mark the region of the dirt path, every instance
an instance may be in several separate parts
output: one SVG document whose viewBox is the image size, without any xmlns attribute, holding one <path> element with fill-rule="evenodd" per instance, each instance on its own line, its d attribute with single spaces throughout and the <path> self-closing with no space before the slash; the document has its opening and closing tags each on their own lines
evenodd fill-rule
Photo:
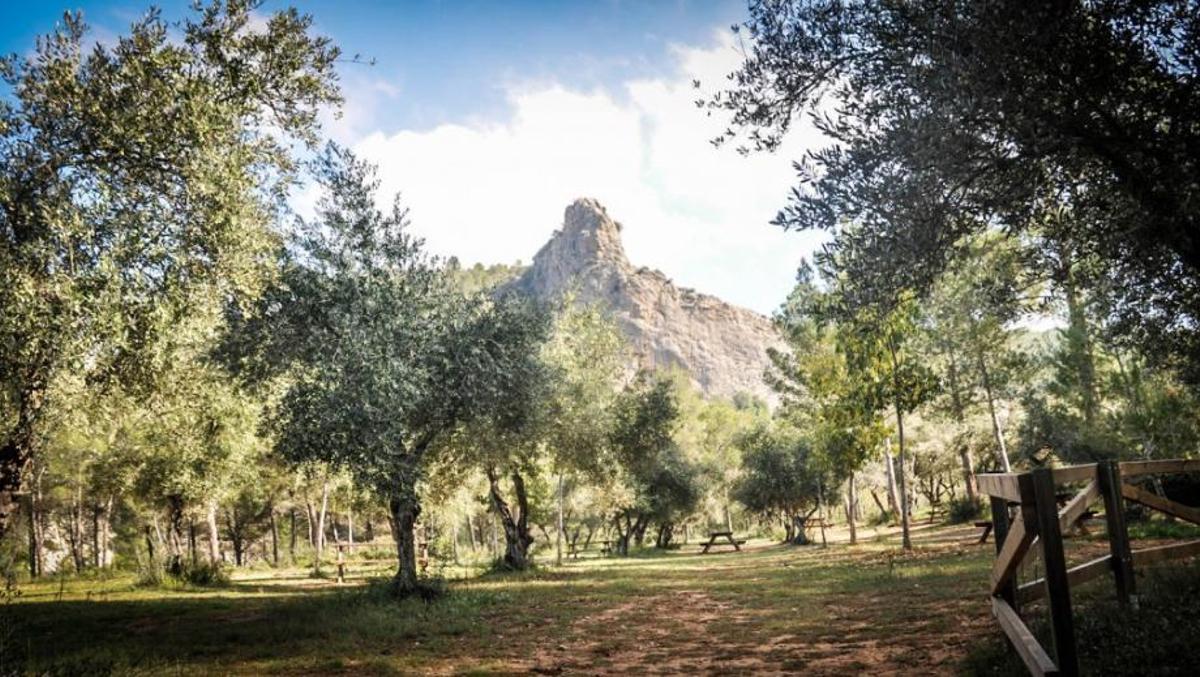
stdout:
<svg viewBox="0 0 1200 677">
<path fill-rule="evenodd" d="M 959 569 L 978 569 L 977 563 L 988 555 L 986 548 L 969 548 L 972 531 L 929 542 L 924 553 L 897 561 L 895 552 L 885 549 L 800 549 L 780 547 L 716 557 L 678 556 L 677 568 L 695 562 L 692 572 L 655 584 L 666 591 L 635 593 L 627 600 L 576 619 L 566 629 L 538 642 L 533 660 L 520 667 L 538 674 L 857 674 L 955 674 L 970 644 L 992 629 L 974 573 L 963 576 Z"/>
</svg>

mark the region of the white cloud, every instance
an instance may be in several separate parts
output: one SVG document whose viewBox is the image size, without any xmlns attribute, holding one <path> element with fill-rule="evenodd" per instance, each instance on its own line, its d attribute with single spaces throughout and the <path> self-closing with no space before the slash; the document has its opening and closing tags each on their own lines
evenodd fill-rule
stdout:
<svg viewBox="0 0 1200 677">
<path fill-rule="evenodd" d="M 561 224 L 563 208 L 575 197 L 597 197 L 624 226 L 625 247 L 632 263 L 660 269 L 678 283 L 766 313 L 776 308 L 791 288 L 797 264 L 816 247 L 820 235 L 787 233 L 767 223 L 783 203 L 795 177 L 790 163 L 821 138 L 809 126 L 797 126 L 778 153 L 742 157 L 732 149 L 714 149 L 708 141 L 723 129 L 722 120 L 708 117 L 692 103 L 699 95 L 691 80 L 720 84 L 741 59 L 724 33 L 711 48 L 677 47 L 672 51 L 679 68 L 672 78 L 627 82 L 621 92 L 571 90 L 556 84 L 515 85 L 506 90 L 512 111 L 509 120 L 440 126 L 426 131 L 356 133 L 353 146 L 360 155 L 379 164 L 385 202 L 397 190 L 411 210 L 413 226 L 437 255 L 456 255 L 463 263 L 527 261 Z M 348 92 L 343 134 L 374 116 L 363 110 L 378 102 L 380 91 L 358 98 L 369 86 Z"/>
</svg>

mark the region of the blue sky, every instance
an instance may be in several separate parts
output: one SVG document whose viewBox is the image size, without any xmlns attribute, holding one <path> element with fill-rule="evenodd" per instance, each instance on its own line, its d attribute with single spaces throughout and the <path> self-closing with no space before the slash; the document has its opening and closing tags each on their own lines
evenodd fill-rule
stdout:
<svg viewBox="0 0 1200 677">
<path fill-rule="evenodd" d="M 328 134 L 378 163 L 385 190 L 399 192 L 412 210 L 413 224 L 436 254 L 456 255 L 465 262 L 528 261 L 561 222 L 562 209 L 576 196 L 596 196 L 625 227 L 626 250 L 634 264 L 659 268 L 680 283 L 766 313 L 783 301 L 800 259 L 817 245 L 815 235 L 784 234 L 766 223 L 782 204 L 792 180 L 790 161 L 820 140 L 803 126 L 778 154 L 744 158 L 708 145 L 723 121 L 707 119 L 694 106 L 693 77 L 715 87 L 740 60 L 729 28 L 746 13 L 743 1 L 450 2 L 433 0 L 404 2 L 296 2 L 345 52 L 376 60 L 374 67 L 346 62 L 340 69 L 347 103 L 340 117 L 327 116 Z M 121 33 L 149 5 L 125 0 L 25 2 L 0 2 L 0 51 L 23 53 L 68 10 L 81 10 L 101 42 Z M 185 15 L 188 2 L 161 2 L 166 17 Z M 302 212 L 315 196 L 298 194 L 296 204 Z M 259 11 L 265 15 L 286 3 L 269 1 Z"/>
</svg>

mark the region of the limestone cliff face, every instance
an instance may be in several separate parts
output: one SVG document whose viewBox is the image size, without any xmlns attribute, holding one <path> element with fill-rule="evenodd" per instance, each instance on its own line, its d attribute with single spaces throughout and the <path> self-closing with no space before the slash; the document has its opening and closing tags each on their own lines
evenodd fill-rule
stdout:
<svg viewBox="0 0 1200 677">
<path fill-rule="evenodd" d="M 626 258 L 621 239 L 621 228 L 594 199 L 579 199 L 566 208 L 563 225 L 534 257 L 532 264 L 514 284 L 520 290 L 542 299 L 555 298 L 574 286 L 582 303 L 600 301 L 610 309 L 633 349 L 638 367 L 655 368 L 680 367 L 690 375 L 696 387 L 709 396 L 731 397 L 740 392 L 750 393 L 774 405 L 776 398 L 761 380 L 768 363 L 767 347 L 781 347 L 783 342 L 768 318 L 690 289 L 677 287 L 660 271 L 633 267 Z"/>
</svg>

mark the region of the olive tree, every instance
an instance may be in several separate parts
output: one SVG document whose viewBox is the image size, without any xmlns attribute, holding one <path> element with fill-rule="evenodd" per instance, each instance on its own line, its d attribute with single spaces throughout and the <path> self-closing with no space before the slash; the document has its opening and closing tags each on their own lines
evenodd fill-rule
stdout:
<svg viewBox="0 0 1200 677">
<path fill-rule="evenodd" d="M 524 304 L 459 293 L 438 263 L 423 252 L 423 243 L 409 233 L 406 213 L 395 200 L 387 213 L 377 208 L 375 169 L 332 144 L 318 161 L 315 175 L 324 192 L 314 220 L 301 222 L 278 285 L 265 294 L 255 314 L 234 316 L 226 350 L 235 366 L 249 376 L 285 374 L 284 392 L 272 413 L 278 451 L 294 461 L 320 460 L 347 468 L 358 480 L 388 500 L 399 562 L 395 585 L 399 593 L 409 593 L 418 586 L 413 526 L 421 511 L 419 489 L 436 451 L 450 442 L 452 434 L 484 419 L 514 427 L 528 411 L 522 395 L 537 378 L 537 347 L 545 336 L 546 322 Z"/>
<path fill-rule="evenodd" d="M 136 383 L 163 365 L 158 349 L 181 317 L 214 300 L 252 296 L 259 287 L 274 238 L 272 227 L 294 175 L 297 142 L 314 141 L 320 107 L 338 100 L 333 64 L 339 52 L 327 40 L 310 35 L 311 20 L 291 9 L 274 14 L 260 31 L 249 26 L 254 2 L 231 0 L 198 7 L 194 15 L 173 26 L 152 10 L 113 44 L 86 47 L 86 28 L 79 16 L 68 14 L 54 32 L 40 39 L 31 55 L 0 58 L 0 75 L 9 94 L 0 103 L 0 309 L 0 513 L 0 536 L 9 528 L 27 466 L 35 453 L 55 381 L 64 372 L 86 373 L 94 381 L 112 379 Z"/>
</svg>

